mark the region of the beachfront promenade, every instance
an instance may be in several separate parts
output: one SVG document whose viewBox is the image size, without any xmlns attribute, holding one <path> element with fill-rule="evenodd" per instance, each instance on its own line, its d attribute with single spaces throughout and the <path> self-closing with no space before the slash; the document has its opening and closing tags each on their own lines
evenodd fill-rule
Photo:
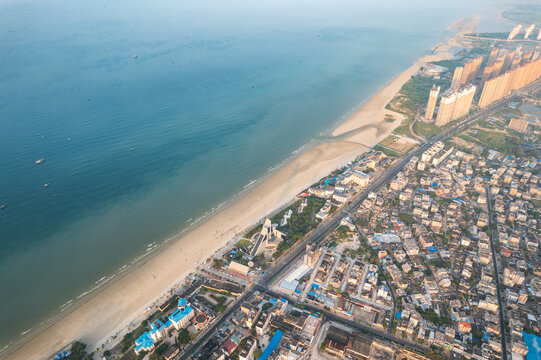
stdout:
<svg viewBox="0 0 541 360">
<path fill-rule="evenodd" d="M 240 307 L 241 303 L 253 295 L 256 290 L 265 293 L 275 296 L 282 296 L 272 292 L 269 288 L 285 270 L 305 253 L 305 247 L 306 243 L 319 244 L 325 239 L 327 234 L 337 227 L 342 219 L 355 209 L 367 198 L 369 194 L 378 190 L 401 171 L 413 157 L 418 157 L 436 142 L 445 140 L 460 131 L 473 122 L 482 118 L 497 110 L 504 108 L 512 94 L 478 111 L 474 114 L 466 117 L 457 124 L 423 143 L 418 147 L 403 157 L 365 189 L 353 198 L 333 215 L 322 223 L 297 246 L 284 256 L 272 267 L 266 271 L 233 303 L 219 320 L 214 322 L 201 337 L 184 351 L 181 358 L 188 358 L 194 354 L 212 337 L 223 322 Z M 377 337 L 395 342 L 422 351 L 422 347 L 403 339 L 399 339 L 387 332 L 383 332 L 345 319 L 329 312 L 313 307 L 317 311 L 325 313 L 330 319 L 346 323 L 366 333 L 370 333 Z M 527 92 L 541 87 L 541 81 L 537 81 L 521 90 Z M 305 304 L 308 308 L 312 307 Z"/>
</svg>

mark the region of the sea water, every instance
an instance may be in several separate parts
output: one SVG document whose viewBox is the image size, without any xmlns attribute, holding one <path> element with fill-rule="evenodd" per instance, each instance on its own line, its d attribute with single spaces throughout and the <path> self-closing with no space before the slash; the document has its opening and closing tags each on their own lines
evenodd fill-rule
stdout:
<svg viewBox="0 0 541 360">
<path fill-rule="evenodd" d="M 54 0 L 1 0 L 0 9 L 0 205 L 6 205 L 0 212 L 0 350 L 45 325 L 49 319 L 124 271 L 195 221 L 218 207 L 291 156 L 298 149 L 332 128 L 351 110 L 453 32 L 445 29 L 456 18 L 476 13 L 459 2 L 434 4 L 428 9 L 424 2 L 306 1 L 198 1 Z"/>
</svg>

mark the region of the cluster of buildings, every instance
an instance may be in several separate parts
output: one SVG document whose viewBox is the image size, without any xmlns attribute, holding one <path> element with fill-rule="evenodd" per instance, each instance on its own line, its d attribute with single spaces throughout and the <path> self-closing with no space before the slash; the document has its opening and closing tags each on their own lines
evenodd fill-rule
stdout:
<svg viewBox="0 0 541 360">
<path fill-rule="evenodd" d="M 511 64 L 510 70 L 498 76 L 487 80 L 484 85 L 481 94 L 478 105 L 480 107 L 484 107 L 508 95 L 512 91 L 520 88 L 533 82 L 541 77 L 541 58 L 533 61 L 525 63 L 521 60 L 515 61 Z M 520 57 L 516 57 L 515 59 L 520 59 Z"/>
<path fill-rule="evenodd" d="M 379 168 L 384 168 L 392 165 L 396 158 L 386 156 L 382 151 L 371 151 L 364 154 L 339 174 L 323 180 L 317 185 L 308 188 L 308 193 L 328 201 L 315 216 L 324 221 L 332 212 L 333 207 L 336 208 L 347 202 L 353 196 L 364 188 L 369 184 L 373 177 L 370 173 Z"/>
<path fill-rule="evenodd" d="M 495 155 L 491 163 L 496 169 L 490 178 L 490 193 L 494 204 L 493 210 L 497 225 L 493 235 L 498 250 L 502 276 L 504 305 L 509 328 L 509 341 L 512 352 L 525 356 L 528 350 L 523 341 L 523 332 L 525 328 L 539 333 L 541 329 L 540 323 L 541 319 L 539 306 L 541 295 L 541 262 L 539 256 L 539 240 L 538 231 L 539 225 L 538 206 L 535 202 L 541 193 L 538 191 L 539 179 L 534 168 L 526 167 L 517 159 Z"/>
<path fill-rule="evenodd" d="M 512 40 L 520 33 L 523 28 L 524 27 L 520 24 L 514 27 L 510 32 L 508 36 L 507 40 Z M 531 25 L 525 28 L 524 31 L 524 40 L 527 40 L 534 31 L 535 27 L 535 24 L 531 24 Z M 540 28 L 537 34 L 536 39 L 537 40 L 541 40 L 541 30 Z"/>
<path fill-rule="evenodd" d="M 430 91 L 429 97 L 424 117 L 425 121 L 429 122 L 433 121 L 436 108 L 437 113 L 434 123 L 438 126 L 443 126 L 468 114 L 472 105 L 475 96 L 481 94 L 477 106 L 484 107 L 506 96 L 512 91 L 529 84 L 541 77 L 541 59 L 538 59 L 539 52 L 523 52 L 520 47 L 513 51 L 495 48 L 491 51 L 485 66 L 482 72 L 483 57 L 479 56 L 467 61 L 463 66 L 455 67 L 450 88 L 440 95 L 440 87 L 434 85 Z M 436 106 L 440 97 L 439 107 Z"/>
<path fill-rule="evenodd" d="M 200 276 L 183 292 L 182 296 L 174 295 L 157 308 L 155 313 L 147 319 L 150 329 L 138 336 L 133 345 L 133 350 L 136 355 L 142 356 L 146 353 L 154 351 L 159 346 L 168 345 L 161 355 L 167 360 L 176 358 L 181 350 L 176 344 L 176 338 L 180 330 L 196 333 L 205 329 L 217 316 L 214 304 L 220 303 L 220 298 L 230 300 L 244 292 L 244 287 L 238 284 L 210 277 Z"/>
<path fill-rule="evenodd" d="M 523 338 L 523 331 L 540 332 L 541 266 L 539 251 L 537 199 L 541 196 L 538 174 L 539 162 L 508 156 L 491 149 L 475 155 L 438 141 L 418 157 L 413 157 L 389 183 L 367 197 L 320 245 L 307 244 L 303 257 L 288 266 L 286 271 L 264 290 L 254 292 L 221 324 L 219 329 L 193 358 L 219 360 L 237 356 L 243 360 L 262 359 L 295 360 L 308 358 L 318 352 L 341 358 L 362 359 L 426 359 L 423 355 L 406 350 L 401 346 L 359 333 L 347 325 L 354 323 L 369 327 L 381 333 L 385 332 L 418 348 L 435 349 L 450 358 L 499 359 L 505 350 L 512 359 L 523 359 L 528 350 Z M 311 193 L 325 198 L 328 203 L 322 207 L 340 205 L 333 197 L 338 188 L 346 192 L 349 184 L 361 190 L 366 185 L 357 174 L 377 173 L 390 159 L 379 152 L 371 152 L 338 174 L 313 187 Z M 284 236 L 268 218 L 252 239 L 253 246 L 242 256 L 249 260 L 265 252 L 269 243 Z M 319 311 L 335 314 L 332 321 L 323 319 Z M 519 131 L 522 125 L 512 120 L 508 126 Z M 160 324 L 154 325 L 148 335 L 160 332 Z M 287 211 L 280 222 L 289 220 Z M 328 193 L 316 192 L 331 187 Z M 303 211 L 302 202 L 297 211 Z"/>
<path fill-rule="evenodd" d="M 367 258 L 359 258 L 352 254 L 352 249 L 358 246 L 359 239 L 355 231 L 350 231 L 348 239 L 337 246 L 330 247 L 334 241 L 327 242 L 328 246 L 321 246 L 316 250 L 309 246 L 301 263 L 291 265 L 290 269 L 281 280 L 273 288 L 276 292 L 323 310 L 331 311 L 343 318 L 365 324 L 380 330 L 384 329 L 390 324 L 393 308 L 393 300 L 390 287 L 380 277 L 381 273 L 377 265 L 369 262 Z M 333 239 L 335 235 L 331 233 L 329 240 Z M 355 224 L 351 227 L 355 230 Z"/>
<path fill-rule="evenodd" d="M 376 341 L 371 337 L 351 330 L 345 327 L 339 327 L 335 325 L 331 325 L 326 334 L 323 344 L 326 352 L 340 357 L 345 356 L 349 358 L 368 360 L 369 359 L 393 359 L 396 353 L 395 349 L 387 343 L 382 341 Z"/>
<path fill-rule="evenodd" d="M 253 295 L 246 299 L 234 313 L 220 327 L 214 336 L 195 354 L 194 359 L 222 360 L 230 357 L 237 352 L 239 360 L 268 359 L 293 360 L 306 357 L 313 346 L 314 337 L 319 330 L 322 321 L 321 317 L 313 313 L 296 308 L 283 298 L 278 299 L 264 293 L 260 293 L 256 291 Z"/>
<path fill-rule="evenodd" d="M 502 353 L 502 329 L 507 332 L 507 351 L 518 360 L 529 351 L 522 339 L 522 330 L 529 329 L 539 332 L 540 268 L 537 206 L 532 202 L 541 194 L 538 189 L 537 163 L 504 155 L 492 150 L 486 158 L 472 155 L 437 142 L 418 158 L 414 158 L 389 184 L 388 189 L 384 189 L 365 200 L 356 216 L 365 221 L 360 230 L 367 235 L 370 245 L 378 255 L 379 267 L 388 274 L 397 299 L 396 332 L 416 342 L 438 346 L 457 357 L 485 359 L 500 358 Z M 491 246 L 495 242 L 498 269 L 503 287 L 503 304 L 499 303 L 496 270 Z M 499 311 L 504 311 L 506 324 L 500 324 Z M 490 227 L 489 216 L 494 218 L 498 231 Z M 489 210 L 488 201 L 493 201 L 493 214 Z"/>
<path fill-rule="evenodd" d="M 191 320 L 195 315 L 194 309 L 187 303 L 186 299 L 178 299 L 178 306 L 168 318 L 168 321 L 164 324 L 161 320 L 157 319 L 152 322 L 150 331 L 144 332 L 135 342 L 135 346 L 134 350 L 136 354 L 138 354 L 144 351 L 152 351 L 157 343 L 168 336 L 169 329 L 175 328 L 177 331 L 186 327 L 190 324 Z"/>
</svg>

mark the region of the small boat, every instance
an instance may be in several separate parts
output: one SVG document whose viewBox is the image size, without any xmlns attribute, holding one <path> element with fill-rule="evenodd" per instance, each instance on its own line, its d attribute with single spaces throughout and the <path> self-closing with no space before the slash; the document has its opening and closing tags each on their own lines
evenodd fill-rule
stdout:
<svg viewBox="0 0 541 360">
<path fill-rule="evenodd" d="M 0 204 L 0 209 L 5 209 L 6 208 L 6 204 L 2 204 L 1 206 Z"/>
<path fill-rule="evenodd" d="M 69 137 L 66 139 L 69 141 L 71 141 L 71 138 Z"/>
<path fill-rule="evenodd" d="M 134 150 L 133 146 L 130 150 L 130 151 L 134 151 Z"/>
<path fill-rule="evenodd" d="M 48 187 L 49 185 L 49 183 L 45 183 L 44 186 L 44 187 Z"/>
<path fill-rule="evenodd" d="M 137 59 L 138 56 L 137 55 L 133 55 L 133 58 L 136 59 Z"/>
<path fill-rule="evenodd" d="M 36 160 L 35 163 L 38 164 L 42 163 L 46 160 L 43 158 L 39 158 L 41 159 Z"/>
</svg>

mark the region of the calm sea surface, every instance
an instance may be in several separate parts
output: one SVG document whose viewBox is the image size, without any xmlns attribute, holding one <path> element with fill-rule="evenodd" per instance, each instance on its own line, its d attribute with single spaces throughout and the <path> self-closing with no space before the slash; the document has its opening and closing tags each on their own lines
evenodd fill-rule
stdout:
<svg viewBox="0 0 541 360">
<path fill-rule="evenodd" d="M 85 294 L 159 244 L 234 195 L 292 155 L 294 151 L 332 128 L 343 116 L 451 33 L 444 28 L 459 16 L 475 14 L 464 11 L 466 2 L 432 6 L 425 10 L 424 1 L 409 2 L 406 9 L 400 2 L 344 1 L 208 1 L 44 0 L 0 0 L 0 204 L 6 204 L 0 215 L 0 348 L 20 339 L 22 333 L 34 329 Z M 508 29 L 513 25 L 484 20 L 482 30 Z M 476 12 L 495 13 L 487 4 L 477 4 Z"/>
</svg>

